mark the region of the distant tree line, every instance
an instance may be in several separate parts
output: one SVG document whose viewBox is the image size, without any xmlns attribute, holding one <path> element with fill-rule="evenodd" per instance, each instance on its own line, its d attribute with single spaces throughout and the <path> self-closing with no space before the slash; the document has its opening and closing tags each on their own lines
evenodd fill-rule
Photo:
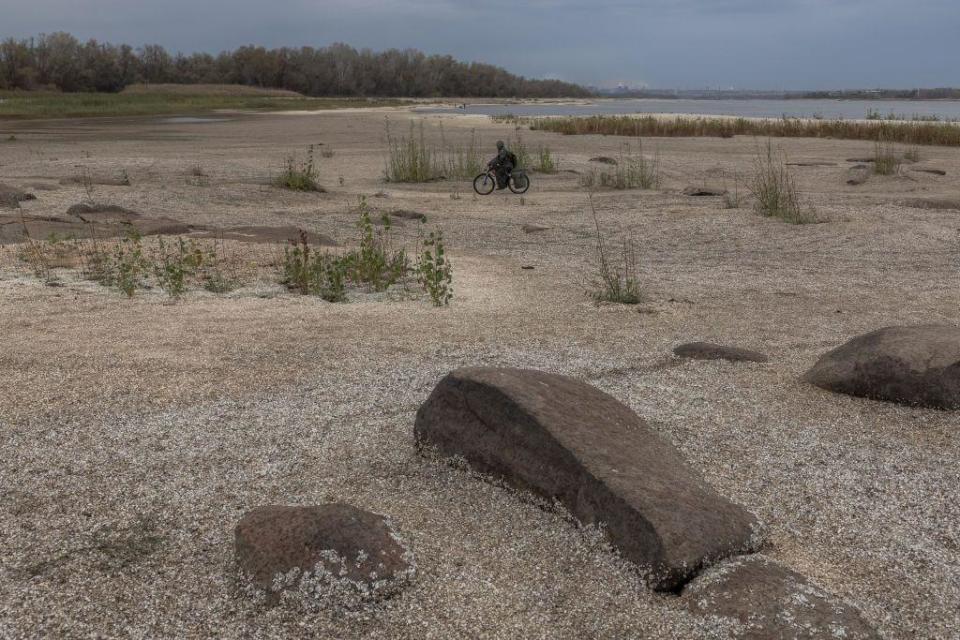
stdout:
<svg viewBox="0 0 960 640">
<path fill-rule="evenodd" d="M 117 92 L 134 83 L 235 84 L 292 90 L 311 96 L 480 97 L 581 97 L 591 95 L 584 87 L 554 80 L 531 80 L 512 74 L 501 68 L 487 64 L 459 62 L 450 56 L 428 55 L 412 49 L 377 52 L 365 49 L 359 51 L 343 43 L 321 48 L 306 47 L 270 49 L 248 46 L 215 55 L 200 53 L 172 55 L 159 45 L 147 45 L 137 49 L 127 45 L 114 45 L 91 40 L 84 42 L 67 33 L 59 32 L 22 40 L 10 38 L 0 43 L 0 89 L 55 89 L 67 92 Z"/>
</svg>

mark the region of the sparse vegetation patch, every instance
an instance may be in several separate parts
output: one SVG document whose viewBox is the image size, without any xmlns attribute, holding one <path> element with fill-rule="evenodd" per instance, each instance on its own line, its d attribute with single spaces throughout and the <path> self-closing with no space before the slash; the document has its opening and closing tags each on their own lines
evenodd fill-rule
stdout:
<svg viewBox="0 0 960 640">
<path fill-rule="evenodd" d="M 638 137 L 715 137 L 728 138 L 738 135 L 765 137 L 825 138 L 874 141 L 880 138 L 894 143 L 922 145 L 960 146 L 960 125 L 951 123 L 824 120 L 786 118 L 770 120 L 739 118 L 693 117 L 661 118 L 653 116 L 589 116 L 585 117 L 568 117 L 538 118 L 530 121 L 530 129 L 573 135 L 608 135 Z"/>
<path fill-rule="evenodd" d="M 286 189 L 305 192 L 325 192 L 324 188 L 318 184 L 319 172 L 315 159 L 315 145 L 308 145 L 305 159 L 299 160 L 293 156 L 288 156 L 284 169 L 276 179 L 276 185 Z"/>
<path fill-rule="evenodd" d="M 643 155 L 642 141 L 640 142 L 635 153 L 629 145 L 624 145 L 621 149 L 619 159 L 607 170 L 599 170 L 592 168 L 581 174 L 580 179 L 581 186 L 588 188 L 636 189 L 654 189 L 659 187 L 661 183 L 659 156 L 648 158 Z"/>
<path fill-rule="evenodd" d="M 788 168 L 782 151 L 774 151 L 772 144 L 769 140 L 765 149 L 758 150 L 755 160 L 755 171 L 751 187 L 756 213 L 766 217 L 774 217 L 793 224 L 802 224 L 816 222 L 816 216 L 812 211 L 803 209 L 799 193 L 795 181 Z"/>
</svg>

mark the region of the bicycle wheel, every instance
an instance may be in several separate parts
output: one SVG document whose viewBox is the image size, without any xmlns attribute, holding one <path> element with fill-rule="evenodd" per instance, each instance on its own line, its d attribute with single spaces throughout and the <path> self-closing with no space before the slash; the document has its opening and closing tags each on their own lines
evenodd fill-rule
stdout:
<svg viewBox="0 0 960 640">
<path fill-rule="evenodd" d="M 519 173 L 512 176 L 508 185 L 511 191 L 516 194 L 523 194 L 530 188 L 530 181 L 526 174 Z"/>
<path fill-rule="evenodd" d="M 495 179 L 488 173 L 484 173 L 477 176 L 476 177 L 473 182 L 473 187 L 476 193 L 480 195 L 488 195 L 493 191 L 496 185 Z"/>
</svg>

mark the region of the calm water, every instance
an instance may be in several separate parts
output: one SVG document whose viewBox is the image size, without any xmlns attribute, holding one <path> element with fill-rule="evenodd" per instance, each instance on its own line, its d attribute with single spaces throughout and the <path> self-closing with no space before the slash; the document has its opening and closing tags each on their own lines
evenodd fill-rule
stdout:
<svg viewBox="0 0 960 640">
<path fill-rule="evenodd" d="M 819 100 L 767 100 L 763 99 L 717 100 L 610 99 L 583 104 L 468 104 L 466 109 L 422 108 L 416 111 L 426 113 L 461 113 L 491 115 L 513 114 L 519 116 L 562 115 L 588 115 L 654 113 L 719 115 L 768 118 L 785 116 L 794 117 L 836 119 L 864 119 L 869 110 L 877 111 L 884 116 L 893 113 L 899 116 L 936 116 L 945 120 L 960 119 L 960 101 L 906 101 L 884 100 L 871 101 Z"/>
</svg>

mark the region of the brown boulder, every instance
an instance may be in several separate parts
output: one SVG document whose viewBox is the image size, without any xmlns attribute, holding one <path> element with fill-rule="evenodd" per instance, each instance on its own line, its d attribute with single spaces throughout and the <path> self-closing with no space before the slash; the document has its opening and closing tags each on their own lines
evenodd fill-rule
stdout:
<svg viewBox="0 0 960 640">
<path fill-rule="evenodd" d="M 719 495 L 685 464 L 680 454 L 626 406 L 604 392 L 571 378 L 530 370 L 483 368 L 468 368 L 455 371 L 444 378 L 416 414 L 415 433 L 420 447 L 434 447 L 444 455 L 464 457 L 475 470 L 501 478 L 511 485 L 560 502 L 585 524 L 603 524 L 613 545 L 645 572 L 648 583 L 657 590 L 676 590 L 704 566 L 758 545 L 757 522 L 746 510 Z"/>
<path fill-rule="evenodd" d="M 695 613 L 734 619 L 741 624 L 741 632 L 735 637 L 747 640 L 833 640 L 840 638 L 847 640 L 879 639 L 879 635 L 863 619 L 857 610 L 811 584 L 802 576 L 762 556 L 749 556 L 731 560 L 710 569 L 690 583 L 684 591 L 684 599 L 688 607 Z"/>
<path fill-rule="evenodd" d="M 769 360 L 767 356 L 758 352 L 733 346 L 726 346 L 703 342 L 693 342 L 677 346 L 672 352 L 679 357 L 703 360 L 726 360 L 736 362 L 752 362 L 763 363 Z"/>
<path fill-rule="evenodd" d="M 946 325 L 928 325 L 909 327 L 888 327 L 853 339 L 844 345 L 824 355 L 803 377 L 804 381 L 829 391 L 873 399 L 948 410 L 960 409 L 960 328 Z"/>
<path fill-rule="evenodd" d="M 416 571 L 413 556 L 398 539 L 386 518 L 349 505 L 340 503 L 306 507 L 284 506 L 263 506 L 246 513 L 235 528 L 235 545 L 237 561 L 242 573 L 258 588 L 266 592 L 271 603 L 277 602 L 282 592 L 297 589 L 300 593 L 322 600 L 332 596 L 344 604 L 357 603 L 389 595 L 409 581 Z"/>
</svg>

